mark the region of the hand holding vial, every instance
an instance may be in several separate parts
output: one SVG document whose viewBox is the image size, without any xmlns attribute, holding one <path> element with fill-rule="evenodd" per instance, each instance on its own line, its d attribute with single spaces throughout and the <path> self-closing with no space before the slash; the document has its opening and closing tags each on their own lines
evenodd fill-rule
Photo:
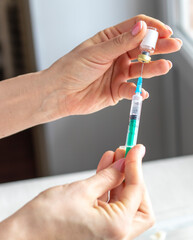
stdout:
<svg viewBox="0 0 193 240">
<path fill-rule="evenodd" d="M 181 39 L 171 38 L 172 30 L 160 21 L 143 15 L 139 15 L 131 19 L 112 27 L 106 29 L 98 33 L 94 36 L 81 44 L 54 64 L 44 72 L 45 79 L 53 82 L 57 88 L 57 94 L 60 100 L 56 109 L 60 109 L 60 112 L 54 112 L 55 118 L 71 115 L 92 113 L 109 106 L 117 104 L 121 99 L 131 99 L 135 93 L 136 85 L 127 81 L 140 76 L 141 72 L 141 63 L 131 61 L 138 59 L 140 54 L 144 62 L 145 61 L 150 63 L 144 65 L 143 78 L 151 78 L 155 76 L 166 74 L 171 69 L 172 64 L 169 60 L 161 59 L 149 62 L 151 58 L 149 54 L 163 54 L 178 51 L 182 45 Z M 150 95 L 142 88 L 142 97 L 145 99 Z M 148 31 L 150 34 L 148 38 L 145 37 Z M 150 25 L 151 29 L 146 28 Z M 159 37 L 157 42 L 158 33 L 159 31 Z M 157 41 L 156 50 L 154 49 Z"/>
</svg>

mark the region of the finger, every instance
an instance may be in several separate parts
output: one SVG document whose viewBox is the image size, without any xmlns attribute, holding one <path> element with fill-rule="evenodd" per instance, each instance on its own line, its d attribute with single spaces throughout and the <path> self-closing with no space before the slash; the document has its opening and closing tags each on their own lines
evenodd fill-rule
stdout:
<svg viewBox="0 0 193 240">
<path fill-rule="evenodd" d="M 131 64 L 127 53 L 126 53 L 122 55 L 115 61 L 113 74 L 112 77 L 112 95 L 114 102 L 117 102 L 124 98 L 127 99 L 131 99 L 134 94 L 135 94 L 136 86 L 135 84 L 130 82 L 128 84 L 127 81 L 129 79 L 130 65 Z M 145 99 L 149 97 L 149 93 L 142 89 L 142 95 L 143 99 Z M 141 73 L 141 68 L 140 71 Z"/>
<path fill-rule="evenodd" d="M 125 164 L 125 186 L 121 194 L 120 199 L 120 200 L 128 210 L 129 214 L 135 216 L 138 209 L 141 203 L 142 198 L 143 194 L 143 187 L 142 189 L 143 184 L 142 166 L 142 159 L 145 153 L 145 147 L 142 145 L 137 145 L 131 149 L 128 153 L 126 157 Z"/>
<path fill-rule="evenodd" d="M 130 100 L 135 93 L 136 87 L 137 86 L 133 83 L 123 81 L 126 79 L 138 78 L 141 74 L 141 63 L 136 62 L 138 63 L 131 63 L 129 71 L 124 71 L 124 74 L 120 73 L 120 75 L 117 73 L 115 84 L 116 84 L 115 90 L 113 92 L 113 96 L 117 101 L 124 98 L 124 99 L 128 99 Z M 149 78 L 157 76 L 166 74 L 172 68 L 172 64 L 169 60 L 162 59 L 152 62 L 148 64 L 144 64 L 143 77 L 145 78 Z M 147 99 L 149 97 L 149 93 L 143 89 L 142 90 L 142 95 L 143 99 Z M 118 88 L 118 92 L 117 94 L 117 90 Z M 119 87 L 118 85 L 119 82 Z"/>
<path fill-rule="evenodd" d="M 123 183 L 121 184 L 117 187 L 111 190 L 110 195 L 109 203 L 110 202 L 114 202 L 118 200 L 119 199 L 119 195 L 121 192 L 123 188 Z M 124 149 L 122 148 L 118 148 L 115 152 L 115 159 L 114 157 L 115 162 L 125 157 L 125 147 Z"/>
<path fill-rule="evenodd" d="M 101 196 L 108 191 L 120 185 L 123 180 L 124 176 L 123 172 L 124 170 L 125 159 L 120 159 L 120 160 L 114 163 L 109 167 L 98 172 L 97 174 L 86 180 L 88 188 L 88 190 L 90 194 L 89 195 L 93 201 L 100 197 Z"/>
<path fill-rule="evenodd" d="M 139 211 L 143 213 L 144 214 L 149 214 L 153 215 L 153 209 L 152 204 L 150 199 L 149 194 L 145 185 L 144 183 L 144 194 L 142 200 L 142 201 L 138 210 Z"/>
<path fill-rule="evenodd" d="M 136 85 L 134 83 L 128 82 L 124 82 L 122 83 L 121 83 L 119 88 L 118 90 L 118 94 L 119 100 L 122 99 L 126 99 L 131 100 L 133 95 L 135 94 L 136 89 Z M 149 97 L 149 93 L 146 90 L 142 89 L 142 91 L 141 95 L 143 99 L 147 99 Z"/>
<path fill-rule="evenodd" d="M 161 54 L 165 54 L 172 53 L 178 51 L 179 51 L 182 46 L 182 40 L 181 40 L 177 38 L 169 38 L 167 39 L 159 39 L 156 46 L 155 53 L 154 51 L 153 55 Z M 129 56 L 131 60 L 137 59 L 138 55 L 142 52 L 141 51 L 140 49 L 138 45 L 138 47 L 128 52 Z"/>
<path fill-rule="evenodd" d="M 115 162 L 123 158 L 124 158 L 125 154 L 125 149 L 121 148 L 117 148 L 115 152 L 115 153 L 111 151 L 106 152 L 102 157 L 99 163 L 97 168 L 97 172 L 98 172 L 110 166 L 113 162 L 113 161 Z M 106 193 L 100 197 L 99 200 L 107 202 L 108 200 L 108 193 Z M 110 194 L 115 193 L 114 188 L 111 192 L 112 193 Z"/>
<path fill-rule="evenodd" d="M 159 38 L 166 38 L 170 37 L 173 33 L 173 32 L 170 27 L 169 27 L 159 20 L 156 19 L 145 15 L 140 15 L 136 16 L 131 19 L 125 21 L 115 26 L 118 32 L 123 33 L 129 31 L 133 25 L 137 22 L 142 21 L 146 22 L 147 26 L 153 27 L 157 29 L 159 33 Z"/>
<path fill-rule="evenodd" d="M 154 55 L 157 54 L 166 54 L 178 51 L 180 50 L 183 44 L 182 40 L 178 38 L 171 38 L 167 39 L 162 39 L 158 40 L 157 46 L 155 51 L 154 54 Z"/>
<path fill-rule="evenodd" d="M 118 36 L 95 45 L 92 47 L 88 48 L 82 53 L 88 60 L 96 62 L 102 64 L 106 64 L 113 61 L 115 59 L 121 55 L 131 50 L 131 49 L 135 49 L 140 43 L 144 37 L 147 29 L 147 26 L 145 22 L 142 21 L 137 23 L 133 27 L 131 32 L 131 30 L 122 34 L 119 34 Z"/>
<path fill-rule="evenodd" d="M 144 64 L 143 75 L 144 78 L 151 78 L 153 77 L 162 75 L 167 74 L 172 67 L 172 62 L 168 60 L 162 59 L 159 60 L 150 62 L 149 64 Z M 130 79 L 137 78 L 141 76 L 141 68 L 142 64 L 138 62 L 134 63 L 132 63 L 128 72 L 128 79 Z"/>
<path fill-rule="evenodd" d="M 129 151 L 129 152 L 126 157 L 125 164 L 125 182 L 127 186 L 134 184 L 141 184 L 142 178 L 143 180 L 142 169 L 142 159 L 144 156 L 146 151 L 144 146 L 139 144 L 135 146 Z"/>
<path fill-rule="evenodd" d="M 170 37 L 173 33 L 172 29 L 166 25 L 162 22 L 154 18 L 144 15 L 139 15 L 132 18 L 118 24 L 112 27 L 106 29 L 96 34 L 96 35 L 91 38 L 91 43 L 93 43 L 98 44 L 98 43 L 106 41 L 127 32 L 130 32 L 132 28 L 137 22 L 142 21 L 146 22 L 147 26 L 149 26 L 153 27 L 157 29 L 159 33 L 159 38 L 166 38 Z"/>
<path fill-rule="evenodd" d="M 120 159 L 124 158 L 125 154 L 125 149 L 121 148 L 117 148 L 115 152 L 115 153 L 112 151 L 108 151 L 104 153 L 97 167 L 97 171 L 96 171 L 97 173 L 102 170 L 108 167 L 114 162 Z"/>
<path fill-rule="evenodd" d="M 100 171 L 108 167 L 113 163 L 115 154 L 114 153 L 113 151 L 106 151 L 108 152 L 104 153 L 98 165 L 97 170 L 96 172 L 98 173 Z M 99 200 L 107 202 L 108 200 L 108 192 L 106 192 L 106 193 L 102 195 L 99 199 Z"/>
<path fill-rule="evenodd" d="M 108 167 L 113 163 L 114 159 L 114 154 L 116 154 L 112 151 L 108 151 L 104 153 L 100 161 L 99 162 L 99 163 L 97 167 L 97 171 L 96 171 L 97 173 L 102 170 Z"/>
<path fill-rule="evenodd" d="M 133 234 L 131 237 L 133 240 L 138 235 L 142 233 L 151 227 L 152 227 L 155 222 L 155 218 L 148 192 L 147 191 L 146 187 L 145 186 L 144 193 L 141 204 L 136 214 L 133 219 L 133 226 L 132 224 L 133 232 L 134 236 Z"/>
<path fill-rule="evenodd" d="M 121 148 L 117 148 L 115 152 L 114 162 L 115 160 L 115 162 L 125 157 L 125 149 Z"/>
</svg>

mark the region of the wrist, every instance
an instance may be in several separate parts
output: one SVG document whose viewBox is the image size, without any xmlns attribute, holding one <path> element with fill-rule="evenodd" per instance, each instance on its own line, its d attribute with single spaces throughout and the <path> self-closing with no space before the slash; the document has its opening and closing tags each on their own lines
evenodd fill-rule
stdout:
<svg viewBox="0 0 193 240">
<path fill-rule="evenodd" d="M 19 218 L 15 217 L 15 214 L 10 217 L 6 219 L 2 222 L 0 224 L 0 239 L 3 240 L 20 240 L 29 239 L 27 234 L 26 231 L 25 222 L 21 223 Z"/>
<path fill-rule="evenodd" d="M 45 231 L 44 221 L 43 220 L 41 214 L 39 217 L 39 212 L 37 207 L 33 200 L 26 205 L 11 216 L 0 223 L 0 239 L 3 240 L 32 240 L 45 239 L 49 240 L 48 236 L 47 234 L 48 230 Z"/>
<path fill-rule="evenodd" d="M 68 116 L 67 112 L 65 110 L 65 101 L 66 93 L 62 86 L 62 82 L 58 73 L 55 68 L 52 65 L 51 67 L 42 71 L 37 73 L 40 76 L 38 77 L 42 87 L 39 90 L 39 94 L 41 97 L 39 109 L 40 109 L 41 119 L 41 123 L 44 123 L 56 120 L 57 119 Z M 62 105 L 62 110 L 61 108 Z"/>
</svg>

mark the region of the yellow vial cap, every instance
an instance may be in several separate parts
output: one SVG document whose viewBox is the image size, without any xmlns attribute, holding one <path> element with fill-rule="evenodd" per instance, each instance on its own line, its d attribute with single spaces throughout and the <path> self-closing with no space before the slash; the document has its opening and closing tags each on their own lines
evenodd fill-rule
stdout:
<svg viewBox="0 0 193 240">
<path fill-rule="evenodd" d="M 139 54 L 141 55 L 138 55 L 138 61 L 144 63 L 149 63 L 151 61 L 151 57 L 147 55 L 143 54 Z"/>
</svg>

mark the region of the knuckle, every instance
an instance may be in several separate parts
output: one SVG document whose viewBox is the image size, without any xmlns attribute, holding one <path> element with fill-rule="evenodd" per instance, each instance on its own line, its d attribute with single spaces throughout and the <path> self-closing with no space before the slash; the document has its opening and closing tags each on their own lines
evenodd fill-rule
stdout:
<svg viewBox="0 0 193 240">
<path fill-rule="evenodd" d="M 137 21 L 142 20 L 147 16 L 144 14 L 140 14 L 136 16 Z"/>
<path fill-rule="evenodd" d="M 36 199 L 41 199 L 44 198 L 42 199 L 46 198 L 47 192 L 45 191 L 41 192 L 36 196 Z"/>
<path fill-rule="evenodd" d="M 105 226 L 106 232 L 106 238 L 104 239 L 110 239 L 115 240 L 126 239 L 124 238 L 128 235 L 130 224 L 131 226 L 131 221 L 128 217 L 128 215 L 127 213 L 123 211 L 124 205 L 123 207 L 121 202 L 117 206 L 117 202 L 116 204 L 112 203 L 109 206 L 108 213 L 111 217 L 106 223 L 106 228 Z M 121 203 L 121 207 L 120 205 Z"/>
<path fill-rule="evenodd" d="M 106 169 L 105 169 L 97 174 L 101 175 L 101 178 L 102 176 L 105 180 L 105 182 L 110 183 L 114 180 L 114 176 L 113 178 L 112 174 L 108 168 Z"/>
<path fill-rule="evenodd" d="M 113 28 L 107 28 L 103 30 L 103 32 L 108 40 L 109 39 L 112 37 L 112 30 L 111 29 Z"/>
<path fill-rule="evenodd" d="M 125 34 L 122 34 L 118 36 L 114 38 L 113 39 L 114 45 L 119 47 L 122 46 L 126 45 L 128 42 L 127 41 L 127 37 L 126 39 Z"/>
<path fill-rule="evenodd" d="M 59 187 L 52 187 L 50 188 L 45 190 L 38 194 L 38 197 L 42 198 L 46 198 L 51 196 L 54 191 L 55 193 L 55 190 Z"/>
<path fill-rule="evenodd" d="M 61 185 L 53 187 L 52 187 L 41 192 L 37 195 L 35 199 L 41 201 L 39 202 L 43 201 L 43 202 L 47 201 L 51 201 L 56 198 L 55 197 L 55 196 L 59 196 L 62 192 L 63 190 L 63 186 Z"/>
<path fill-rule="evenodd" d="M 107 32 L 109 30 L 105 29 L 103 30 L 98 32 L 97 34 L 102 41 L 102 42 L 105 41 L 109 40 L 109 38 Z"/>
</svg>

